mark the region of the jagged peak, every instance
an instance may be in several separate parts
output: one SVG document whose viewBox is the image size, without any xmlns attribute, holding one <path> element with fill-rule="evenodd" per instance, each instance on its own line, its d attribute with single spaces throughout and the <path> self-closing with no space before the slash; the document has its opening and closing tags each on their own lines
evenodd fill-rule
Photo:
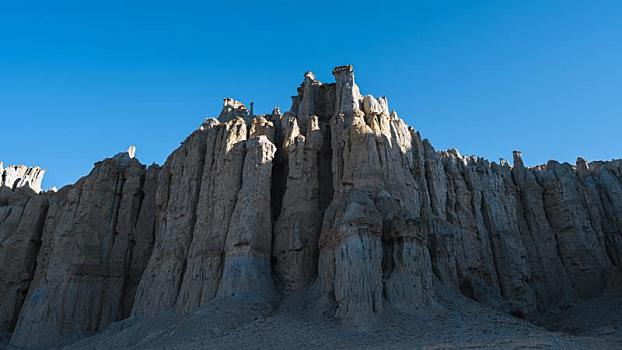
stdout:
<svg viewBox="0 0 622 350">
<path fill-rule="evenodd" d="M 134 158 L 135 156 L 136 150 L 136 146 L 134 145 L 130 145 L 128 148 L 127 152 L 130 158 Z"/>
<path fill-rule="evenodd" d="M 269 140 L 274 143 L 275 141 L 275 136 L 274 123 L 266 118 L 267 117 L 263 115 L 259 115 L 252 119 L 251 124 L 249 131 L 249 138 L 261 136 L 265 136 Z"/>
<path fill-rule="evenodd" d="M 215 126 L 219 124 L 219 122 L 216 118 L 210 117 L 204 120 L 199 128 L 199 130 L 204 130 Z"/>
<path fill-rule="evenodd" d="M 282 114 L 279 106 L 277 105 L 275 105 L 271 113 L 271 120 L 279 120 Z"/>
<path fill-rule="evenodd" d="M 236 118 L 241 117 L 246 120 L 248 119 L 250 114 L 246 107 L 243 103 L 232 98 L 223 98 L 223 106 L 221 111 L 217 119 L 221 122 L 227 121 Z"/>
<path fill-rule="evenodd" d="M 337 66 L 332 70 L 333 75 L 348 74 L 353 74 L 354 70 L 352 65 L 340 65 L 342 66 Z"/>
<path fill-rule="evenodd" d="M 130 145 L 126 151 L 117 153 L 113 157 L 104 159 L 104 160 L 95 163 L 96 167 L 99 164 L 107 162 L 112 161 L 117 163 L 119 167 L 123 169 L 128 167 L 132 164 L 137 164 L 142 167 L 145 167 L 136 157 L 135 159 L 136 153 L 136 146 Z"/>
<path fill-rule="evenodd" d="M 235 109 L 246 109 L 246 107 L 243 103 L 232 98 L 224 98 L 223 101 L 223 107 L 231 107 Z"/>
<path fill-rule="evenodd" d="M 522 152 L 518 150 L 515 150 L 512 152 L 513 156 L 513 166 L 519 168 L 523 168 L 524 166 L 524 164 L 522 158 Z"/>
<path fill-rule="evenodd" d="M 587 162 L 584 158 L 579 156 L 576 160 L 576 165 L 577 173 L 582 174 L 584 174 L 588 172 L 590 167 L 589 166 Z"/>
<path fill-rule="evenodd" d="M 1 161 L 0 164 L 0 187 L 7 187 L 11 189 L 16 189 L 22 187 L 28 187 L 37 193 L 41 192 L 41 184 L 46 170 L 38 166 L 31 167 L 26 165 L 9 165 L 5 167 Z"/>
<path fill-rule="evenodd" d="M 313 72 L 309 71 L 308 71 L 304 73 L 305 82 L 310 81 L 315 82 L 319 82 L 316 78 Z"/>
</svg>

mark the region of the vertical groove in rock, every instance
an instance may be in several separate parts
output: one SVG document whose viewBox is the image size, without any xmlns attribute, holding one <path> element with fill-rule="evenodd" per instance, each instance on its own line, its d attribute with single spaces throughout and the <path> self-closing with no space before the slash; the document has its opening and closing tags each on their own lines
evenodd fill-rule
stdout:
<svg viewBox="0 0 622 350">
<path fill-rule="evenodd" d="M 0 216 L 0 301 L 0 331 L 12 331 L 15 327 L 16 322 L 32 280 L 36 264 L 36 257 L 39 252 L 44 221 L 48 208 L 48 199 L 42 195 L 36 195 L 28 189 L 21 189 L 17 191 L 10 191 L 0 190 L 0 212 L 8 211 L 7 216 Z"/>
<path fill-rule="evenodd" d="M 319 124 L 323 142 L 317 158 L 318 177 L 319 187 L 319 197 L 320 211 L 323 215 L 332 200 L 334 191 L 333 186 L 333 174 L 331 166 L 332 162 L 332 151 L 331 144 L 332 146 L 330 123 L 324 120 L 320 120 L 320 124 Z"/>
<path fill-rule="evenodd" d="M 243 180 L 242 174 L 246 151 L 247 130 L 246 123 L 241 119 L 234 119 L 214 126 L 208 137 L 210 143 L 207 150 L 207 157 L 212 158 L 212 162 L 206 162 L 206 167 L 203 173 L 203 186 L 199 197 L 198 212 L 198 221 L 194 228 L 195 232 L 188 258 L 188 268 L 175 307 L 180 312 L 189 312 L 207 303 L 215 297 L 222 274 L 224 259 L 225 243 L 233 212 Z"/>
<path fill-rule="evenodd" d="M 594 177 L 601 200 L 607 224 L 606 229 L 607 247 L 614 263 L 619 268 L 622 264 L 622 239 L 619 234 L 622 230 L 622 180 L 616 177 L 615 172 L 616 168 L 610 166 L 604 165 L 600 162 L 590 163 L 590 170 L 594 173 Z"/>
<path fill-rule="evenodd" d="M 483 222 L 487 232 L 489 241 L 492 243 L 490 247 L 490 253 L 492 258 L 493 266 L 496 278 L 498 285 L 499 291 L 502 297 L 507 298 L 508 296 L 504 291 L 499 264 L 499 259 L 497 256 L 496 250 L 494 246 L 495 235 L 493 233 L 493 226 L 491 223 L 491 218 L 488 216 L 490 215 L 487 209 L 485 196 L 481 193 L 482 198 L 480 210 L 481 210 L 483 217 Z"/>
<path fill-rule="evenodd" d="M 572 168 L 568 164 L 564 165 L 551 161 L 546 166 L 540 174 L 545 196 L 545 208 L 551 221 L 551 226 L 557 236 L 559 252 L 574 289 L 581 297 L 588 297 L 599 293 L 604 287 L 605 282 L 604 271 L 607 267 L 603 255 L 604 250 L 591 226 L 586 225 L 589 221 L 588 214 L 582 202 L 581 194 L 578 185 L 578 180 Z"/>
<path fill-rule="evenodd" d="M 40 346 L 57 344 L 62 338 L 77 332 L 93 332 L 101 329 L 119 318 L 118 312 L 122 309 L 123 295 L 127 258 L 126 251 L 137 212 L 136 199 L 140 190 L 141 180 L 145 170 L 137 161 L 122 153 L 110 159 L 97 163 L 92 172 L 73 186 L 66 187 L 58 193 L 50 196 L 50 208 L 47 214 L 42 235 L 42 245 L 37 258 L 37 268 L 11 339 L 12 344 L 20 346 Z M 119 218 L 110 217 L 118 212 Z M 111 232 L 118 232 L 115 238 Z M 119 186 L 118 177 L 123 185 Z M 120 210 L 114 209 L 119 204 Z"/>
<path fill-rule="evenodd" d="M 243 170 L 242 183 L 226 237 L 224 262 L 222 275 L 218 288 L 217 296 L 223 298 L 231 297 L 246 300 L 254 300 L 271 304 L 275 302 L 278 297 L 272 281 L 270 259 L 272 239 L 272 225 L 270 199 L 270 180 L 272 169 L 272 160 L 277 149 L 265 135 L 251 137 L 246 143 L 246 153 Z"/>
<path fill-rule="evenodd" d="M 277 147 L 274 158 L 271 181 L 271 197 L 272 215 L 273 221 L 277 220 L 281 213 L 283 196 L 284 196 L 286 190 L 288 171 L 288 163 L 284 151 L 283 144 L 284 132 L 282 124 L 288 118 L 282 116 L 279 109 L 275 108 L 272 113 L 271 118 L 275 128 L 275 144 Z"/>
<path fill-rule="evenodd" d="M 298 123 L 303 122 L 294 117 L 289 117 L 284 123 L 283 156 L 286 160 L 288 170 L 286 190 L 282 200 L 283 207 L 274 226 L 273 251 L 275 273 L 286 289 L 300 289 L 312 281 L 316 276 L 319 232 L 322 215 L 320 197 L 318 158 L 323 142 L 323 137 L 317 115 L 306 118 L 305 135 L 301 134 Z"/>
<path fill-rule="evenodd" d="M 138 287 L 132 311 L 133 314 L 153 315 L 176 306 L 178 310 L 188 311 L 201 305 L 203 298 L 206 302 L 213 296 L 218 280 L 217 274 L 220 269 L 220 255 L 224 238 L 228 218 L 227 211 L 233 200 L 224 198 L 219 202 L 213 195 L 223 195 L 224 191 L 218 191 L 223 186 L 231 185 L 231 190 L 235 197 L 235 184 L 239 176 L 240 157 L 244 155 L 244 141 L 247 136 L 246 122 L 241 118 L 229 118 L 231 113 L 236 114 L 238 110 L 245 111 L 244 106 L 238 103 L 233 107 L 229 106 L 226 99 L 222 114 L 222 124 L 213 119 L 208 120 L 184 142 L 180 148 L 164 164 L 163 175 L 170 178 L 170 184 L 161 185 L 157 192 L 161 202 L 158 206 L 158 229 L 153 253 Z M 213 168 L 216 163 L 216 169 L 205 169 L 206 165 Z M 202 269 L 206 269 L 208 275 L 204 276 Z M 210 227 L 214 232 L 204 232 Z M 225 181 L 221 185 L 218 180 Z"/>
<path fill-rule="evenodd" d="M 413 140 L 407 126 L 393 113 L 389 113 L 388 104 L 385 98 L 376 99 L 372 96 L 361 96 L 353 77 L 352 67 L 337 67 L 334 72 L 336 80 L 336 109 L 331 120 L 331 130 L 334 195 L 333 200 L 326 213 L 321 234 L 319 269 L 324 301 L 335 306 L 335 316 L 346 323 L 363 324 L 383 311 L 382 301 L 386 298 L 391 303 L 404 309 L 414 308 L 417 304 L 429 302 L 432 294 L 431 265 L 427 245 L 427 235 L 420 225 L 421 215 L 423 208 L 418 181 L 411 176 L 416 165 L 413 155 Z"/>
<path fill-rule="evenodd" d="M 192 163 L 192 168 L 195 172 L 191 174 L 191 179 L 197 183 L 195 184 L 191 184 L 189 196 L 190 198 L 190 204 L 188 210 L 190 216 L 188 224 L 189 232 L 190 232 L 189 243 L 184 254 L 180 275 L 175 289 L 180 292 L 188 267 L 188 258 L 191 248 L 191 244 L 193 241 L 196 227 L 197 217 L 197 210 L 199 201 L 199 197 L 204 183 L 205 169 L 206 163 L 211 164 L 211 156 L 207 162 L 207 145 L 210 141 L 209 136 L 204 134 L 198 145 L 194 145 L 192 152 L 198 152 L 197 161 Z M 174 301 L 176 303 L 179 298 L 179 293 L 178 291 Z M 188 177 L 185 173 L 183 177 Z"/>
<path fill-rule="evenodd" d="M 140 203 L 133 226 L 132 235 L 130 239 L 130 246 L 128 249 L 126 276 L 123 288 L 123 298 L 122 307 L 119 311 L 119 319 L 126 319 L 131 313 L 136 292 L 140 280 L 150 258 L 153 247 L 156 225 L 156 194 L 158 186 L 158 178 L 161 167 L 152 164 L 147 170 L 142 181 L 140 197 Z"/>
<path fill-rule="evenodd" d="M 160 223 L 156 237 L 156 245 L 146 270 L 147 278 L 143 278 L 139 284 L 132 314 L 153 314 L 159 312 L 161 308 L 171 308 L 177 299 L 179 290 L 186 267 L 186 260 L 193 233 L 197 201 L 201 180 L 207 140 L 206 135 L 208 131 L 200 129 L 196 131 L 183 143 L 181 147 L 170 156 L 164 166 L 163 173 L 171 177 L 169 185 L 158 189 L 158 197 L 167 199 L 166 210 L 158 213 Z M 166 191 L 169 195 L 160 195 L 160 191 Z"/>
</svg>

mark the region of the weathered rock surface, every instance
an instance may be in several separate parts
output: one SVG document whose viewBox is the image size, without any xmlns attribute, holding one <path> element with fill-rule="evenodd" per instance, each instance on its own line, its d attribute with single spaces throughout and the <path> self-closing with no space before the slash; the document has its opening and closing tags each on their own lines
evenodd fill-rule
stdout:
<svg viewBox="0 0 622 350">
<path fill-rule="evenodd" d="M 288 166 L 285 192 L 283 196 L 281 212 L 275 223 L 272 251 L 274 258 L 274 269 L 279 279 L 287 289 L 300 289 L 313 281 L 317 274 L 318 242 L 322 218 L 320 199 L 320 190 L 318 161 L 323 141 L 322 133 L 317 116 L 311 116 L 305 125 L 306 135 L 302 135 L 296 117 L 289 117 L 284 122 L 284 137 L 282 150 Z"/>
<path fill-rule="evenodd" d="M 255 115 L 240 102 L 226 98 L 218 118 L 206 119 L 161 166 L 144 167 L 129 153 L 99 162 L 88 176 L 58 192 L 39 194 L 42 170 L 4 168 L 0 196 L 0 318 L 2 330 L 13 332 L 11 343 L 18 346 L 57 345 L 73 335 L 95 332 L 130 316 L 150 318 L 173 311 L 180 316 L 220 305 L 260 304 L 269 309 L 279 303 L 280 296 L 298 292 L 313 294 L 316 308 L 347 324 L 366 325 L 389 308 L 416 315 L 422 305 L 436 305 L 441 291 L 455 293 L 521 318 L 532 319 L 565 300 L 586 300 L 622 286 L 622 160 L 589 163 L 579 157 L 575 165 L 554 162 L 531 168 L 524 166 L 520 152 L 515 151 L 513 165 L 460 154 L 456 149 L 440 152 L 389 109 L 387 98 L 360 94 L 351 65 L 334 68 L 335 83 L 323 83 L 307 72 L 289 111 L 282 115 L 278 107 L 269 115 Z"/>
<path fill-rule="evenodd" d="M 0 330 L 9 331 L 13 329 L 17 320 L 21 307 L 33 277 L 35 266 L 35 260 L 40 248 L 43 225 L 48 207 L 48 201 L 46 196 L 38 196 L 29 188 L 20 188 L 14 191 L 0 188 L 0 323 Z"/>
<path fill-rule="evenodd" d="M 153 254 L 137 292 L 133 313 L 137 315 L 151 315 L 173 308 L 182 313 L 192 311 L 218 297 L 247 297 L 252 294 L 272 303 L 276 297 L 271 275 L 270 256 L 272 244 L 272 221 L 270 197 L 272 162 L 277 147 L 269 140 L 274 138 L 274 128 L 265 116 L 258 116 L 252 121 L 250 131 L 243 117 L 229 118 L 229 107 L 226 103 L 219 121 L 210 119 L 181 146 L 167 161 L 163 168 L 158 193 L 158 230 Z"/>
<path fill-rule="evenodd" d="M 112 322 L 126 317 L 132 306 L 131 299 L 126 296 L 134 287 L 140 275 L 141 266 L 145 264 L 145 251 L 149 251 L 153 235 L 153 227 L 148 221 L 154 210 L 152 193 L 145 193 L 144 189 L 153 189 L 153 173 L 159 171 L 158 167 L 152 167 L 148 170 L 137 161 L 124 153 L 97 163 L 91 173 L 73 185 L 64 188 L 56 194 L 49 196 L 49 206 L 41 235 L 41 246 L 36 261 L 36 269 L 14 331 L 11 341 L 16 346 L 39 346 L 56 344 L 65 337 L 78 333 L 94 332 L 102 329 Z M 150 179 L 145 187 L 145 178 Z"/>
<path fill-rule="evenodd" d="M 336 304 L 336 317 L 356 325 L 383 311 L 383 299 L 408 310 L 420 303 L 429 303 L 433 294 L 431 263 L 427 246 L 427 232 L 421 229 L 422 207 L 417 190 L 419 184 L 412 175 L 412 169 L 416 165 L 412 147 L 412 135 L 405 124 L 393 113 L 389 113 L 386 98 L 375 99 L 371 96 L 362 97 L 355 83 L 352 67 L 337 67 L 333 72 L 337 82 L 337 106 L 331 122 L 333 153 L 334 198 L 324 218 L 320 248 L 320 280 L 328 300 Z"/>
<path fill-rule="evenodd" d="M 41 192 L 41 185 L 45 171 L 39 167 L 30 167 L 23 165 L 11 165 L 4 167 L 2 162 L 0 162 L 0 188 L 5 187 L 12 189 L 27 186 L 37 193 Z"/>
<path fill-rule="evenodd" d="M 272 167 L 272 161 L 276 148 L 265 135 L 250 138 L 246 143 L 246 152 L 242 177 L 242 185 L 238 193 L 237 201 L 231 217 L 224 250 L 224 264 L 218 289 L 217 296 L 222 298 L 227 297 L 262 299 L 269 303 L 275 301 L 277 297 L 272 281 L 270 261 L 272 240 L 272 229 L 270 201 L 270 182 Z"/>
</svg>

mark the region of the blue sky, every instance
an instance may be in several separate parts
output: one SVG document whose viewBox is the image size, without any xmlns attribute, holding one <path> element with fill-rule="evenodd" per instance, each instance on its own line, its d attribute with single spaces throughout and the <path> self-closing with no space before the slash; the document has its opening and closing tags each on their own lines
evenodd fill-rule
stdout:
<svg viewBox="0 0 622 350">
<path fill-rule="evenodd" d="M 456 147 L 464 154 L 477 154 L 493 160 L 511 157 L 511 150 L 521 149 L 526 163 L 533 166 L 551 159 L 573 162 L 579 154 L 590 160 L 622 158 L 622 1 L 613 1 L 304 1 L 281 2 L 129 1 L 86 2 L 82 1 L 5 1 L 0 6 L 0 158 L 5 164 L 22 163 L 47 167 L 44 187 L 65 185 L 88 173 L 93 163 L 136 144 L 138 157 L 143 163 L 162 162 L 205 117 L 218 114 L 224 96 L 255 103 L 255 112 L 269 112 L 274 104 L 286 110 L 306 70 L 312 70 L 321 81 L 332 81 L 332 66 L 353 63 L 361 92 L 387 96 L 391 107 L 440 149 Z"/>
</svg>

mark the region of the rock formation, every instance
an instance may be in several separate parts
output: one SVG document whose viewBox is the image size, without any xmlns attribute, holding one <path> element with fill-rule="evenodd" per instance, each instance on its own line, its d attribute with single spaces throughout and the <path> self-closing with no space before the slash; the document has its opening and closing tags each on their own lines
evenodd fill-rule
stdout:
<svg viewBox="0 0 622 350">
<path fill-rule="evenodd" d="M 360 94 L 351 65 L 334 68 L 335 83 L 322 83 L 307 72 L 289 111 L 283 114 L 276 108 L 270 115 L 255 115 L 237 100 L 226 99 L 218 118 L 206 119 L 161 166 L 144 167 L 134 157 L 135 148 L 95 164 L 91 174 L 59 191 L 39 194 L 43 170 L 12 167 L 3 170 L 0 198 L 0 321 L 3 330 L 13 332 L 11 343 L 19 347 L 56 345 L 73 336 L 100 331 L 111 323 L 132 316 L 146 319 L 167 313 L 188 314 L 214 303 L 230 300 L 276 306 L 281 296 L 305 289 L 314 293 L 317 308 L 346 324 L 365 325 L 390 306 L 412 314 L 422 305 L 436 303 L 439 290 L 448 290 L 521 318 L 532 318 L 566 299 L 590 299 L 620 284 L 622 257 L 622 160 L 589 163 L 579 157 L 575 165 L 554 162 L 531 168 L 524 166 L 520 152 L 515 151 L 513 165 L 460 154 L 456 149 L 438 152 L 390 109 L 386 98 Z"/>
<path fill-rule="evenodd" d="M 1 255 L 6 256 L 18 249 L 23 257 L 21 269 L 29 288 L 20 291 L 25 296 L 19 312 L 11 342 L 18 346 L 36 346 L 57 344 L 65 337 L 86 332 L 94 332 L 102 329 L 112 322 L 127 317 L 132 307 L 134 292 L 152 250 L 155 205 L 153 200 L 159 168 L 155 166 L 147 169 L 125 152 L 112 158 L 96 163 L 90 174 L 71 186 L 66 187 L 51 195 L 35 196 L 30 199 L 29 204 L 35 200 L 44 202 L 32 208 L 31 227 L 25 227 L 21 240 L 30 239 L 32 244 L 2 245 Z M 12 235 L 20 234 L 19 227 Z"/>
<path fill-rule="evenodd" d="M 33 277 L 35 266 L 35 260 L 39 251 L 44 220 L 48 209 L 48 200 L 45 195 L 36 195 L 28 188 L 19 188 L 13 191 L 0 188 L 0 301 L 0 330 L 7 331 L 13 329 Z"/>
<path fill-rule="evenodd" d="M 3 163 L 0 161 L 0 188 L 5 187 L 12 189 L 23 187 L 28 187 L 37 193 L 41 192 L 41 184 L 45 171 L 39 167 L 28 167 L 24 165 L 11 165 L 5 168 L 3 167 Z"/>
</svg>

